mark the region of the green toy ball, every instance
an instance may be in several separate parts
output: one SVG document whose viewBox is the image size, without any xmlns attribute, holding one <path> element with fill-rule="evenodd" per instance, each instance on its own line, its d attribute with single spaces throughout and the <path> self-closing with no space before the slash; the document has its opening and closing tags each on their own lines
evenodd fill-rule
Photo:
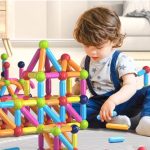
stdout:
<svg viewBox="0 0 150 150">
<path fill-rule="evenodd" d="M 13 99 L 17 99 L 18 97 L 18 96 L 14 94 L 12 97 Z"/>
<path fill-rule="evenodd" d="M 3 81 L 5 82 L 5 86 L 9 86 L 10 85 L 10 81 L 8 80 Z"/>
<path fill-rule="evenodd" d="M 81 69 L 80 75 L 81 79 L 87 79 L 88 75 L 88 72 L 87 71 L 83 69 L 82 71 Z"/>
<path fill-rule="evenodd" d="M 88 126 L 88 121 L 87 120 L 83 120 L 80 124 L 80 129 L 86 129 Z"/>
<path fill-rule="evenodd" d="M 46 40 L 41 40 L 39 43 L 39 48 L 48 48 L 49 46 L 48 45 L 48 41 Z"/>
<path fill-rule="evenodd" d="M 20 79 L 19 82 L 21 85 L 24 85 L 25 81 L 24 79 Z"/>
<path fill-rule="evenodd" d="M 41 108 L 45 106 L 45 99 L 41 98 L 38 98 L 37 100 L 37 104 L 38 108 Z"/>
<path fill-rule="evenodd" d="M 6 53 L 3 53 L 1 56 L 2 61 L 3 60 L 7 60 L 8 56 Z"/>
<path fill-rule="evenodd" d="M 41 125 L 38 125 L 37 129 L 37 133 L 42 133 L 44 129 L 44 125 L 43 124 L 39 124 Z"/>
<path fill-rule="evenodd" d="M 61 132 L 60 128 L 56 127 L 52 129 L 52 133 L 54 136 L 58 136 Z"/>
<path fill-rule="evenodd" d="M 14 100 L 14 106 L 15 110 L 18 110 L 22 108 L 23 107 L 23 103 L 22 100 Z"/>
<path fill-rule="evenodd" d="M 40 82 L 44 81 L 46 77 L 45 78 L 45 73 L 43 72 L 38 72 L 36 75 L 36 80 Z"/>
</svg>

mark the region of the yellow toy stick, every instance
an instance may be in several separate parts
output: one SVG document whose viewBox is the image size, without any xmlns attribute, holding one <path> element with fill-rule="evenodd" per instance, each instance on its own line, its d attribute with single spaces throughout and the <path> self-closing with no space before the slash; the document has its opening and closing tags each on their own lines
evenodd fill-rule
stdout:
<svg viewBox="0 0 150 150">
<path fill-rule="evenodd" d="M 72 143 L 74 148 L 76 148 L 78 143 L 77 140 L 77 134 L 72 134 Z"/>
<path fill-rule="evenodd" d="M 71 78 L 67 78 L 67 93 L 71 93 L 70 94 L 72 93 L 72 79 Z"/>
<path fill-rule="evenodd" d="M 24 85 L 24 95 L 27 96 L 30 94 L 30 81 L 29 80 L 25 80 Z"/>
<path fill-rule="evenodd" d="M 67 101 L 70 103 L 75 103 L 80 102 L 80 97 L 78 96 L 74 97 L 76 96 L 72 97 L 67 97 Z"/>
<path fill-rule="evenodd" d="M 36 74 L 38 73 L 35 72 L 29 72 L 28 75 L 29 78 L 34 78 L 35 79 L 36 78 Z"/>
<path fill-rule="evenodd" d="M 123 130 L 128 130 L 129 128 L 127 125 L 123 124 L 117 124 L 107 123 L 106 126 L 106 128 L 110 129 Z"/>
<path fill-rule="evenodd" d="M 37 105 L 37 100 L 27 100 L 29 101 L 24 100 L 23 103 L 24 106 L 33 106 Z"/>
<path fill-rule="evenodd" d="M 37 128 L 35 127 L 27 127 L 23 128 L 23 133 L 26 134 L 32 134 L 37 132 Z"/>
</svg>

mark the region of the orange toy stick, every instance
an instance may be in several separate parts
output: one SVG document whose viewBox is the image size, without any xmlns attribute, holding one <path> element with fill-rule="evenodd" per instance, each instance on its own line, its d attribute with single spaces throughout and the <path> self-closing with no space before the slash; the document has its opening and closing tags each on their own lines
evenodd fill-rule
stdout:
<svg viewBox="0 0 150 150">
<path fill-rule="evenodd" d="M 67 72 L 68 77 L 79 77 L 80 76 L 80 72 Z"/>
<path fill-rule="evenodd" d="M 69 65 L 74 69 L 76 70 L 74 71 L 81 71 L 81 67 L 76 64 L 73 60 L 69 60 Z"/>
<path fill-rule="evenodd" d="M 71 69 L 71 67 L 68 63 L 67 68 L 68 73 L 70 70 L 70 72 L 74 70 Z"/>
<path fill-rule="evenodd" d="M 61 132 L 64 132 L 62 133 L 67 132 L 71 132 L 72 131 L 72 127 L 70 126 L 64 125 L 66 126 L 62 126 L 61 128 Z"/>
<path fill-rule="evenodd" d="M 0 109 L 0 116 L 2 119 L 11 129 L 15 129 L 16 125 L 10 120 L 10 117 L 9 119 L 5 113 L 4 113 L 2 109 Z"/>
<path fill-rule="evenodd" d="M 50 137 L 50 135 L 48 133 L 44 133 L 43 135 L 47 143 L 51 149 L 52 150 L 54 149 L 54 144 L 53 146 L 54 141 L 52 137 Z"/>
<path fill-rule="evenodd" d="M 67 60 L 63 59 L 65 60 L 62 60 L 61 64 L 62 68 L 62 71 L 66 71 L 67 69 Z"/>
<path fill-rule="evenodd" d="M 14 134 L 14 130 L 10 129 L 6 129 L 4 130 L 0 130 L 0 137 L 3 136 L 13 136 Z"/>
<path fill-rule="evenodd" d="M 38 71 L 43 71 L 45 64 L 46 54 L 46 50 L 43 48 L 41 48 L 40 51 L 39 62 Z"/>
<path fill-rule="evenodd" d="M 10 80 L 10 83 L 16 85 L 19 90 L 23 89 L 22 88 L 21 84 L 18 82 L 14 80 Z"/>
<path fill-rule="evenodd" d="M 71 144 L 72 142 L 66 132 L 62 133 Z"/>
<path fill-rule="evenodd" d="M 11 94 L 12 97 L 14 94 L 14 92 L 10 85 L 8 86 L 7 87 L 9 94 Z"/>
<path fill-rule="evenodd" d="M 46 100 L 46 104 L 51 106 L 54 105 L 59 105 L 59 100 L 55 99 L 57 100 Z"/>
<path fill-rule="evenodd" d="M 6 84 L 2 81 L 0 81 L 0 87 L 4 86 Z"/>
<path fill-rule="evenodd" d="M 128 130 L 129 128 L 127 125 L 123 124 L 117 124 L 107 123 L 106 126 L 106 128 L 110 129 L 123 130 Z"/>
</svg>

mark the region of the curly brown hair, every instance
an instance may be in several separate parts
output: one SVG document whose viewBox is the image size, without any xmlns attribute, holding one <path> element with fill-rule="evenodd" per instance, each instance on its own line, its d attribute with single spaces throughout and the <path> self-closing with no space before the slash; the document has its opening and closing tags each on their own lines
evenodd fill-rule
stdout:
<svg viewBox="0 0 150 150">
<path fill-rule="evenodd" d="M 79 42 L 87 46 L 95 46 L 97 47 L 105 43 L 109 40 L 113 42 L 114 44 L 113 48 L 114 47 L 119 47 L 122 45 L 125 35 L 121 34 L 121 23 L 119 18 L 117 14 L 112 10 L 102 7 L 98 7 L 88 10 L 81 15 L 78 20 L 75 28 L 73 34 L 74 38 Z"/>
</svg>

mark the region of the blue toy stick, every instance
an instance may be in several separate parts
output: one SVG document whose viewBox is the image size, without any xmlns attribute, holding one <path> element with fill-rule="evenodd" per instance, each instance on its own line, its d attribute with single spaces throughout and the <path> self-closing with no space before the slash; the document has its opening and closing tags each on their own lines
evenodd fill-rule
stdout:
<svg viewBox="0 0 150 150">
<path fill-rule="evenodd" d="M 110 137 L 108 140 L 109 143 L 115 143 L 124 142 L 125 138 L 123 137 Z"/>
<path fill-rule="evenodd" d="M 117 116 L 117 112 L 115 111 L 113 111 L 112 116 L 112 117 Z M 100 118 L 100 115 L 98 115 L 97 118 L 98 120 L 102 120 Z"/>
</svg>

